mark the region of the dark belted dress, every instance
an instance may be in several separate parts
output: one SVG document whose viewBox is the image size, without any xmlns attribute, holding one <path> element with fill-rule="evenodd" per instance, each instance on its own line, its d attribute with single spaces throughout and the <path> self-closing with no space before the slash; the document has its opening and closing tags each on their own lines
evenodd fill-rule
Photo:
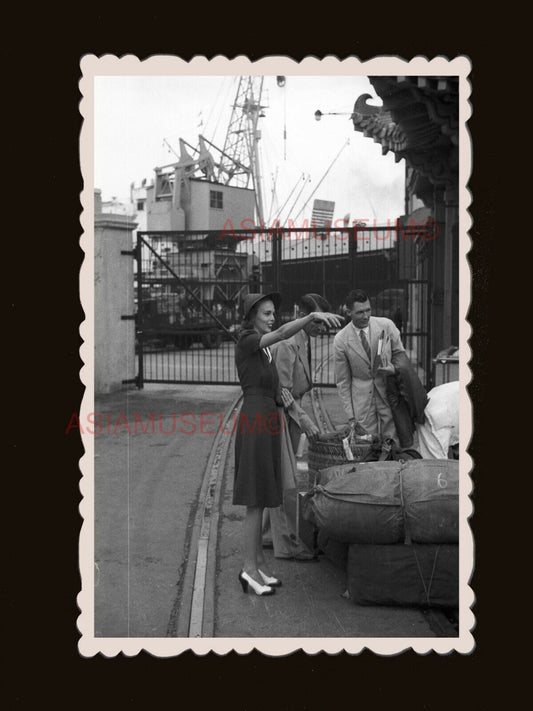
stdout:
<svg viewBox="0 0 533 711">
<path fill-rule="evenodd" d="M 240 383 L 243 390 L 243 402 L 236 428 L 235 455 L 235 472 L 233 494 L 233 503 L 238 505 L 267 507 L 272 508 L 280 506 L 282 502 L 281 467 L 281 429 L 284 425 L 284 420 L 279 407 L 279 381 L 275 364 L 260 347 L 260 335 L 254 330 L 244 330 L 235 348 L 235 360 Z"/>
</svg>

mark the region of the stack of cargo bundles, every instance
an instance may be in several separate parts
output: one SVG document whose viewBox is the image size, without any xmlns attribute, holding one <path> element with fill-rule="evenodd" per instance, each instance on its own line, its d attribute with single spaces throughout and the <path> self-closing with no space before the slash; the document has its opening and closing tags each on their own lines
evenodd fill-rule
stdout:
<svg viewBox="0 0 533 711">
<path fill-rule="evenodd" d="M 321 472 L 320 483 L 303 500 L 303 516 L 319 529 L 319 546 L 334 551 L 336 564 L 346 566 L 349 590 L 353 599 L 361 604 L 421 604 L 455 606 L 457 598 L 458 574 L 458 462 L 448 459 L 375 462 L 341 465 Z"/>
</svg>

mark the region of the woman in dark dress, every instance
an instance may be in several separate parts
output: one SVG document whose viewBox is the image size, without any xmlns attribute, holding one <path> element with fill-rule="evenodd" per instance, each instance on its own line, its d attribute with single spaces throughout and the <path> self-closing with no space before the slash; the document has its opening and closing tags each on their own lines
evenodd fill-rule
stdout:
<svg viewBox="0 0 533 711">
<path fill-rule="evenodd" d="M 243 306 L 243 326 L 235 352 L 235 360 L 241 386 L 243 390 L 243 402 L 237 428 L 235 450 L 235 475 L 233 495 L 233 503 L 247 506 L 244 524 L 244 565 L 238 577 L 245 592 L 251 587 L 257 595 L 272 595 L 281 582 L 272 576 L 265 561 L 262 546 L 262 517 L 264 507 L 274 508 L 282 504 L 281 469 L 281 428 L 286 425 L 283 416 L 277 409 L 281 406 L 288 407 L 294 402 L 288 390 L 280 390 L 276 367 L 268 346 L 290 337 L 313 321 L 318 321 L 330 327 L 339 327 L 341 322 L 338 316 L 325 312 L 313 312 L 304 317 L 285 324 L 272 332 L 276 308 L 280 306 L 281 298 L 278 293 L 263 294 L 250 294 L 245 298 Z"/>
</svg>

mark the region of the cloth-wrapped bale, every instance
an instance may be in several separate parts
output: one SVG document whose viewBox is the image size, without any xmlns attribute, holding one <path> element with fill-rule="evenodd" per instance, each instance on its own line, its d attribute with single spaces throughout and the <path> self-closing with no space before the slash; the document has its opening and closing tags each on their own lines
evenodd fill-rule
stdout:
<svg viewBox="0 0 533 711">
<path fill-rule="evenodd" d="M 355 471 L 350 470 L 340 473 L 324 485 L 318 485 L 303 498 L 303 516 L 330 537 L 344 543 L 388 544 L 404 542 L 404 525 L 400 489 L 400 473 L 402 462 L 385 462 L 363 463 L 356 465 Z"/>
<path fill-rule="evenodd" d="M 326 532 L 328 536 L 344 543 L 377 544 L 389 544 L 409 542 L 422 543 L 458 543 L 459 529 L 458 462 L 453 460 L 415 460 L 389 461 L 348 464 L 335 466 L 321 471 L 322 483 L 306 494 L 302 502 L 302 515 L 317 528 Z"/>
<path fill-rule="evenodd" d="M 353 602 L 362 605 L 369 605 L 458 607 L 458 544 L 430 545 L 417 544 L 405 545 L 367 545 L 351 544 L 348 551 L 347 572 L 348 591 Z"/>
<path fill-rule="evenodd" d="M 347 567 L 349 544 L 340 542 L 330 537 L 322 530 L 318 532 L 317 541 L 318 548 L 331 563 L 341 570 L 345 571 Z"/>
<path fill-rule="evenodd" d="M 401 473 L 401 488 L 407 532 L 412 542 L 421 543 L 459 543 L 458 501 L 459 489 L 459 462 L 454 460 L 435 460 L 413 460 L 406 463 Z"/>
</svg>

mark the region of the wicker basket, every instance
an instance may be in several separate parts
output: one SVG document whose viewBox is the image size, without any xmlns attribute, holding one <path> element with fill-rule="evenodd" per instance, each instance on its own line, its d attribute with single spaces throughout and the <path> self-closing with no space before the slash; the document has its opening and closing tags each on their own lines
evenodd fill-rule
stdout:
<svg viewBox="0 0 533 711">
<path fill-rule="evenodd" d="M 358 462 L 378 460 L 382 447 L 381 439 L 375 436 L 363 435 L 355 430 L 349 428 L 338 432 L 320 434 L 308 442 L 308 464 L 310 484 L 313 478 L 315 478 L 320 470 L 351 461 Z M 349 447 L 353 455 L 353 460 L 348 459 L 343 443 L 348 436 Z"/>
</svg>

